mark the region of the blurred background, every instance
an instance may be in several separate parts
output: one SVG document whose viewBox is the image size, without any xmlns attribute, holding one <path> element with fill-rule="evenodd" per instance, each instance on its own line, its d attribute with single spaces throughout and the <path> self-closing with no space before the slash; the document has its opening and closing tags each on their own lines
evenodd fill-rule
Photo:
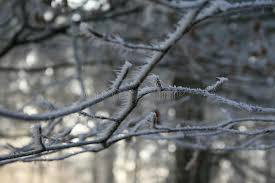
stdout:
<svg viewBox="0 0 275 183">
<path fill-rule="evenodd" d="M 176 27 L 174 26 L 185 11 L 165 5 L 162 0 L 36 0 L 0 0 L 0 101 L 1 107 L 30 114 L 35 114 L 71 104 L 94 96 L 107 88 L 115 77 L 116 72 L 126 60 L 137 66 L 143 65 L 151 51 L 126 48 L 120 45 L 108 42 L 88 34 L 82 28 L 87 25 L 103 35 L 110 35 L 120 41 L 126 40 L 134 43 L 153 44 L 161 40 Z M 96 153 L 84 153 L 59 161 L 16 163 L 0 166 L 0 180 L 4 183 L 18 182 L 25 183 L 71 183 L 75 182 L 84 183 L 139 183 L 189 182 L 194 183 L 221 182 L 270 183 L 275 182 L 274 149 L 261 150 L 210 151 L 197 148 L 192 145 L 201 143 L 216 148 L 222 148 L 239 142 L 244 137 L 227 134 L 218 135 L 208 144 L 207 139 L 177 139 L 146 137 L 132 138 L 118 142 L 107 149 Z M 239 101 L 266 107 L 274 106 L 275 87 L 274 82 L 275 56 L 274 52 L 275 38 L 274 8 L 266 7 L 223 13 L 201 22 L 188 32 L 153 71 L 167 84 L 199 88 L 204 88 L 216 82 L 216 77 L 225 77 L 229 79 L 215 93 Z M 216 122 L 250 116 L 250 114 L 225 106 L 218 105 L 212 101 L 198 96 L 178 95 L 168 94 L 154 94 L 146 97 L 130 117 L 134 119 L 145 115 L 149 111 L 157 110 L 160 115 L 160 120 L 163 125 L 179 126 L 192 124 L 201 121 Z M 31 142 L 31 124 L 0 117 L 0 155 L 7 153 L 9 148 L 19 148 Z M 71 128 L 70 136 L 81 138 L 98 126 L 98 120 L 88 119 L 76 113 L 51 122 L 57 124 L 56 131 Z M 98 104 L 90 110 L 97 114 L 109 117 L 121 110 L 123 96 L 118 96 Z M 266 127 L 266 124 L 245 123 L 236 127 L 241 131 L 258 127 Z M 256 142 L 265 145 L 274 143 L 274 134 L 268 134 Z M 79 148 L 72 148 L 58 153 L 61 157 L 68 152 L 76 152 Z M 42 126 L 48 126 L 49 122 L 42 122 Z"/>
</svg>

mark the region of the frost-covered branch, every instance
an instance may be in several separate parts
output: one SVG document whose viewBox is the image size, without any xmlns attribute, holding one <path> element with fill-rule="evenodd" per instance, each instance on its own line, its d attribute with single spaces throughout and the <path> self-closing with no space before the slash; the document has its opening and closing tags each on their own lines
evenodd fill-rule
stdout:
<svg viewBox="0 0 275 183">
<path fill-rule="evenodd" d="M 122 140 L 132 138 L 161 139 L 173 141 L 186 148 L 191 148 L 199 150 L 225 151 L 242 150 L 267 149 L 274 148 L 275 118 L 275 107 L 263 107 L 245 102 L 239 102 L 243 99 L 233 99 L 234 97 L 216 93 L 222 85 L 231 83 L 231 78 L 219 77 L 214 84 L 205 84 L 199 88 L 186 86 L 172 86 L 161 80 L 159 76 L 152 73 L 165 57 L 167 62 L 175 67 L 179 67 L 179 64 L 175 64 L 171 61 L 176 54 L 168 55 L 172 52 L 183 51 L 174 49 L 183 36 L 193 29 L 197 23 L 217 14 L 237 9 L 241 10 L 245 8 L 256 7 L 274 7 L 274 0 L 267 0 L 235 3 L 223 0 L 171 1 L 159 0 L 157 1 L 167 6 L 182 10 L 183 15 L 170 33 L 163 39 L 153 45 L 145 44 L 136 44 L 125 41 L 126 39 L 97 31 L 93 28 L 87 27 L 89 34 L 106 42 L 131 49 L 133 51 L 143 49 L 145 56 L 135 57 L 130 62 L 126 61 L 113 79 L 112 84 L 95 96 L 91 97 L 86 93 L 88 89 L 84 81 L 84 66 L 91 63 L 84 60 L 83 56 L 82 40 L 86 38 L 78 28 L 78 23 L 83 25 L 87 21 L 93 19 L 100 19 L 100 14 L 112 18 L 119 16 L 117 12 L 97 12 L 95 18 L 80 13 L 79 22 L 67 22 L 62 26 L 55 26 L 51 22 L 46 25 L 47 29 L 44 33 L 39 32 L 44 25 L 31 24 L 29 28 L 35 28 L 38 35 L 31 35 L 32 31 L 26 32 L 20 36 L 15 36 L 13 43 L 18 43 L 38 41 L 56 33 L 71 36 L 72 52 L 74 63 L 70 62 L 53 64 L 48 67 L 37 67 L 1 66 L 0 70 L 7 72 L 45 72 L 50 67 L 63 69 L 67 67 L 75 67 L 74 76 L 69 79 L 77 79 L 80 90 L 80 99 L 73 103 L 68 103 L 61 107 L 45 98 L 41 98 L 37 103 L 36 99 L 40 94 L 36 94 L 27 104 L 23 105 L 22 109 L 31 104 L 43 103 L 44 109 L 34 114 L 9 109 L 1 105 L 0 110 L 0 116 L 5 119 L 18 120 L 23 123 L 28 122 L 36 123 L 33 128 L 32 135 L 32 142 L 19 148 L 8 145 L 4 146 L 5 150 L 8 149 L 8 153 L 0 155 L 0 165 L 20 161 L 24 162 L 41 161 L 57 161 L 88 152 L 99 152 Z M 191 100 L 193 95 L 202 98 L 206 98 L 209 103 L 221 105 L 241 111 L 249 117 L 243 118 L 234 117 L 216 122 L 199 121 L 171 120 L 167 117 L 163 117 L 157 108 L 164 107 L 161 105 L 155 106 L 141 114 L 138 107 L 143 108 L 143 102 L 148 106 L 154 103 L 147 99 L 154 94 L 158 95 L 167 94 L 179 97 L 184 96 Z M 115 98 L 118 98 L 119 107 L 112 101 L 106 105 L 113 110 L 108 114 L 97 114 L 93 111 L 103 106 L 98 105 Z M 79 151 L 68 153 L 61 156 L 58 152 L 77 147 Z M 76 123 L 66 126 L 66 116 Z M 44 92 L 55 84 L 50 83 L 38 93 Z M 13 45 L 1 52 L 0 56 L 13 47 Z M 78 127 L 85 129 L 80 133 L 76 132 Z M 199 51 L 195 50 L 192 54 L 196 55 Z M 10 19 L 4 19 L 2 25 Z M 21 29 L 25 31 L 25 22 Z M 125 11 L 121 11 L 121 15 L 125 15 Z M 209 76 L 212 80 L 217 76 Z M 191 162 L 187 169 L 193 166 Z M 186 101 L 185 105 L 192 105 Z M 24 10 L 22 14 L 28 14 Z M 189 65 L 184 63 L 184 67 Z M 21 87 L 25 87 L 24 82 Z M 47 157 L 52 154 L 52 158 Z M 66 12 L 71 15 L 70 11 Z"/>
</svg>

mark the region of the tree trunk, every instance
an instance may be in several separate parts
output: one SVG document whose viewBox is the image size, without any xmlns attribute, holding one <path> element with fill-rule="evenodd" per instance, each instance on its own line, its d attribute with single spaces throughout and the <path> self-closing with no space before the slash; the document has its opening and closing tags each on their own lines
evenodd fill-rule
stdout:
<svg viewBox="0 0 275 183">
<path fill-rule="evenodd" d="M 212 156 L 209 152 L 205 151 L 198 151 L 182 148 L 184 147 L 177 146 L 175 153 L 175 183 L 206 183 L 210 182 L 211 174 L 211 166 Z M 176 118 L 181 119 L 198 121 L 203 120 L 203 109 L 201 106 L 201 101 L 192 98 L 192 105 L 189 101 L 188 104 L 185 103 L 176 108 Z M 175 85 L 195 87 L 201 87 L 201 83 L 193 82 L 192 81 L 188 83 L 184 82 L 182 78 L 176 78 L 174 83 Z M 185 82 L 191 80 L 184 79 Z"/>
</svg>

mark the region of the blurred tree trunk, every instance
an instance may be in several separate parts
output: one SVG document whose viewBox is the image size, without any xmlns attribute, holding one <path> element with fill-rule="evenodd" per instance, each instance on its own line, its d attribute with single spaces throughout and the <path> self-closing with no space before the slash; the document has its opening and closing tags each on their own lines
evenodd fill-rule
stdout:
<svg viewBox="0 0 275 183">
<path fill-rule="evenodd" d="M 96 183 L 104 183 L 108 182 L 109 183 L 113 183 L 114 181 L 113 169 L 115 157 L 116 156 L 115 149 L 112 147 L 109 148 L 109 149 L 105 151 L 100 154 L 96 154 L 92 160 L 92 181 Z"/>
<path fill-rule="evenodd" d="M 266 163 L 265 178 L 266 178 L 265 182 L 267 183 L 274 182 L 275 180 L 273 179 L 274 175 L 273 170 L 274 172 L 273 164 L 274 166 L 274 160 L 272 152 L 275 152 L 272 150 L 268 150 L 270 151 L 266 151 L 265 158 Z"/>
<path fill-rule="evenodd" d="M 176 159 L 176 181 L 174 182 L 181 183 L 206 183 L 210 182 L 211 174 L 211 154 L 206 151 L 201 151 L 199 152 L 194 164 L 190 169 L 186 169 L 186 167 L 190 161 L 191 161 L 194 156 L 195 151 L 193 150 L 189 150 L 178 147 L 175 153 Z"/>
<path fill-rule="evenodd" d="M 198 151 L 186 149 L 179 146 L 177 146 L 175 153 L 175 183 L 206 183 L 210 182 L 211 174 L 212 159 L 213 155 L 206 151 Z M 176 118 L 180 119 L 189 120 L 199 121 L 203 120 L 203 108 L 201 105 L 201 101 L 195 99 L 197 98 L 193 98 L 190 102 L 179 105 L 176 109 Z M 200 83 L 192 81 L 188 78 L 183 79 L 181 78 L 175 78 L 174 84 L 178 86 L 188 86 L 196 88 L 202 87 Z M 190 161 L 192 161 L 191 165 L 190 167 Z"/>
</svg>

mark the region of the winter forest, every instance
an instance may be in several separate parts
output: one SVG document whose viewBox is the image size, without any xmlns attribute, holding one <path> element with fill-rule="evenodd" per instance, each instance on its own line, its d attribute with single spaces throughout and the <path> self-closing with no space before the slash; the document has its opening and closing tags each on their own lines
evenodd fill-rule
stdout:
<svg viewBox="0 0 275 183">
<path fill-rule="evenodd" d="M 271 183 L 275 181 L 275 0 L 0 0 L 0 182 L 7 183 L 137 183 Z"/>
</svg>

